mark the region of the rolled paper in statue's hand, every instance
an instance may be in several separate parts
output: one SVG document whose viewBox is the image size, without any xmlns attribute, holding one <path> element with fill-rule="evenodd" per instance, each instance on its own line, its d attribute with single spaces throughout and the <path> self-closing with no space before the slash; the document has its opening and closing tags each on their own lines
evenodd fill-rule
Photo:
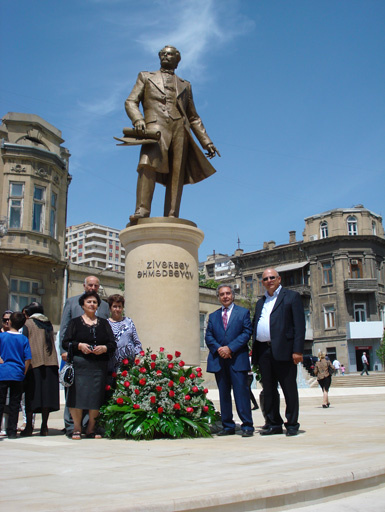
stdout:
<svg viewBox="0 0 385 512">
<path fill-rule="evenodd" d="M 135 145 L 148 144 L 156 142 L 160 140 L 161 135 L 160 131 L 149 130 L 143 131 L 138 131 L 134 128 L 130 128 L 126 127 L 128 128 L 123 128 L 123 137 L 121 138 L 113 137 L 117 140 L 123 143 L 118 145 Z"/>
</svg>

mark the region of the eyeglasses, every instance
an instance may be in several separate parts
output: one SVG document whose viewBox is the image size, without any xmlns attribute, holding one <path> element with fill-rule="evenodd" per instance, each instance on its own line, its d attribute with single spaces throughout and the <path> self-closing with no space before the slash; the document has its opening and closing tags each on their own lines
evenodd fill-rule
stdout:
<svg viewBox="0 0 385 512">
<path fill-rule="evenodd" d="M 271 281 L 275 280 L 278 276 L 268 276 L 264 278 L 263 277 L 262 281 L 265 282 L 269 280 Z"/>
<path fill-rule="evenodd" d="M 8 318 L 2 318 L 2 322 L 5 323 L 9 323 L 10 319 Z"/>
</svg>

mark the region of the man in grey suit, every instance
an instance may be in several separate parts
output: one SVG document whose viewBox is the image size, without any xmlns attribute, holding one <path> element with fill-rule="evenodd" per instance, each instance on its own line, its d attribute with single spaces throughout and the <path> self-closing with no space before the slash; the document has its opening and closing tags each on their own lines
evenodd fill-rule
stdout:
<svg viewBox="0 0 385 512">
<path fill-rule="evenodd" d="M 67 357 L 67 352 L 64 351 L 62 347 L 62 343 L 66 330 L 71 319 L 81 316 L 84 312 L 82 308 L 79 304 L 79 299 L 82 295 L 78 295 L 67 299 L 64 306 L 62 316 L 60 328 L 60 350 L 63 361 L 66 361 Z M 98 292 L 100 285 L 99 279 L 95 276 L 88 276 L 84 281 L 83 285 L 84 289 L 84 292 L 90 291 L 94 291 Z M 71 436 L 73 429 L 73 420 L 66 405 L 64 412 L 64 419 L 66 434 L 67 436 Z M 109 317 L 110 313 L 108 304 L 103 299 L 96 313 L 98 317 L 107 319 Z"/>
<path fill-rule="evenodd" d="M 141 72 L 133 89 L 125 103 L 126 112 L 138 134 L 145 135 L 147 130 L 162 133 L 159 142 L 142 145 L 138 170 L 136 206 L 135 213 L 129 217 L 131 222 L 150 215 L 152 199 L 156 181 L 166 186 L 164 217 L 179 217 L 180 203 L 184 184 L 196 183 L 213 174 L 215 170 L 206 159 L 194 141 L 190 131 L 192 130 L 202 147 L 207 151 L 206 156 L 211 159 L 219 153 L 208 136 L 201 119 L 196 111 L 192 95 L 191 84 L 177 76 L 174 72 L 181 58 L 179 51 L 174 46 L 165 46 L 159 53 L 161 69 L 155 72 Z M 143 115 L 138 107 L 141 103 L 143 107 Z"/>
</svg>

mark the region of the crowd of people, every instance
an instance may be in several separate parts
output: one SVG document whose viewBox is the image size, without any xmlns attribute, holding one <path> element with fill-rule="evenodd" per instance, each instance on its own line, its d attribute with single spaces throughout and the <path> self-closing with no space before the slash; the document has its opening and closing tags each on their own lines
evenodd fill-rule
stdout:
<svg viewBox="0 0 385 512">
<path fill-rule="evenodd" d="M 7 438 L 16 439 L 20 404 L 22 409 L 24 424 L 19 428 L 21 438 L 33 435 L 36 414 L 41 414 L 40 436 L 47 436 L 49 413 L 60 410 L 59 389 L 59 368 L 71 357 L 75 375 L 73 384 L 65 389 L 64 431 L 69 438 L 80 441 L 83 436 L 94 440 L 103 436 L 97 429 L 97 420 L 100 409 L 109 397 L 106 392 L 113 384 L 113 376 L 124 359 L 133 361 L 142 348 L 135 326 L 131 318 L 124 316 L 124 296 L 117 294 L 111 295 L 106 303 L 98 295 L 100 283 L 96 276 L 88 276 L 84 282 L 84 294 L 67 299 L 63 311 L 59 334 L 60 346 L 60 358 L 55 348 L 54 331 L 51 321 L 44 315 L 43 306 L 35 301 L 20 312 L 4 311 L 0 339 L 0 422 L 8 399 L 8 423 L 6 430 Z M 232 435 L 236 432 L 232 409 L 232 390 L 238 415 L 241 421 L 242 437 L 254 436 L 252 411 L 259 408 L 251 388 L 253 380 L 252 365 L 258 365 L 262 387 L 260 398 L 265 423 L 258 433 L 263 436 L 283 433 L 284 424 L 287 437 L 299 434 L 299 402 L 297 384 L 297 365 L 302 362 L 305 334 L 305 321 L 303 305 L 299 293 L 283 288 L 278 271 L 269 267 L 262 275 L 262 283 L 266 290 L 265 294 L 256 304 L 253 322 L 247 309 L 234 304 L 234 290 L 230 285 L 222 284 L 217 287 L 217 294 L 221 307 L 209 316 L 205 339 L 209 352 L 206 371 L 214 373 L 219 392 L 222 426 L 219 436 Z M 336 359 L 331 363 L 324 352 L 320 352 L 313 371 L 323 392 L 322 408 L 330 407 L 328 394 L 333 374 L 344 373 L 345 367 Z M 286 422 L 281 418 L 278 386 L 281 387 L 286 403 Z M 367 372 L 368 364 L 366 353 L 362 353 L 363 372 Z M 248 347 L 252 336 L 252 352 Z"/>
<path fill-rule="evenodd" d="M 49 413 L 60 410 L 59 387 L 59 366 L 63 366 L 71 352 L 75 378 L 72 386 L 66 388 L 66 404 L 64 414 L 65 433 L 73 440 L 81 440 L 83 436 L 90 439 L 102 438 L 102 433 L 98 432 L 96 422 L 100 408 L 107 399 L 106 390 L 107 382 L 111 381 L 113 372 L 118 368 L 123 359 L 133 360 L 142 348 L 134 323 L 130 318 L 123 316 L 124 304 L 124 297 L 116 294 L 109 297 L 108 304 L 100 299 L 98 292 L 100 284 L 98 277 L 90 276 L 84 280 L 84 293 L 67 300 L 64 306 L 59 336 L 60 342 L 60 359 L 57 353 L 52 323 L 44 314 L 43 306 L 35 301 L 19 312 L 8 310 L 3 313 L 0 341 L 0 424 L 7 407 L 8 419 L 5 433 L 9 439 L 15 439 L 19 430 L 21 437 L 33 436 L 36 415 L 41 414 L 40 436 L 47 436 Z M 22 407 L 24 424 L 18 429 L 19 407 Z"/>
</svg>

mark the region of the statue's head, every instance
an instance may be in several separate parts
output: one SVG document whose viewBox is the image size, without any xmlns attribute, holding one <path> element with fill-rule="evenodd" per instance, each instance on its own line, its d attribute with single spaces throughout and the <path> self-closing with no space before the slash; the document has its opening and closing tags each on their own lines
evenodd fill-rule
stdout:
<svg viewBox="0 0 385 512">
<path fill-rule="evenodd" d="M 158 55 L 159 55 L 161 67 L 165 69 L 176 69 L 181 59 L 180 52 L 173 46 L 167 45 L 159 51 Z"/>
</svg>

